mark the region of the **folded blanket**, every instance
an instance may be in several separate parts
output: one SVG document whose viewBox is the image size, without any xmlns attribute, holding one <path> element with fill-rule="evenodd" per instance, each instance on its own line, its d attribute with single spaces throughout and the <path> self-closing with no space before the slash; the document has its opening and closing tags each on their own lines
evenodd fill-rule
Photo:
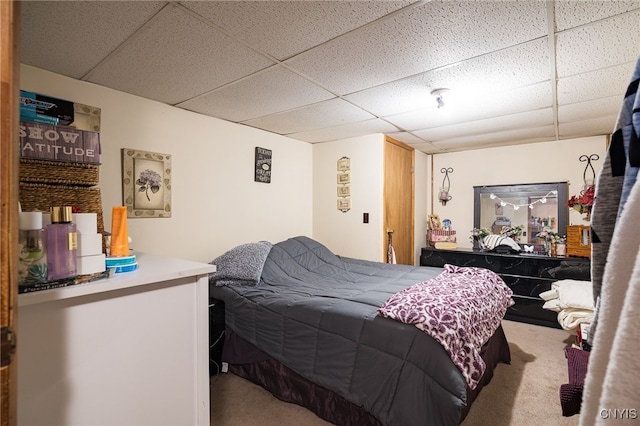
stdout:
<svg viewBox="0 0 640 426">
<path fill-rule="evenodd" d="M 562 310 L 558 314 L 558 321 L 561 326 L 564 330 L 568 331 L 573 334 L 577 334 L 577 331 L 581 323 L 585 323 L 589 324 L 593 320 L 594 314 L 594 310 L 588 310 L 576 308 L 567 308 Z"/>
<path fill-rule="evenodd" d="M 216 265 L 216 272 L 209 275 L 209 282 L 218 286 L 233 284 L 250 285 L 257 285 L 260 280 L 265 262 L 273 244 L 264 240 L 256 243 L 249 243 L 240 245 L 226 252 L 209 263 Z"/>
<path fill-rule="evenodd" d="M 567 307 L 591 310 L 594 310 L 592 283 L 589 281 L 563 280 L 556 282 L 559 286 L 559 298 L 562 304 Z"/>
<path fill-rule="evenodd" d="M 563 329 L 575 335 L 581 323 L 589 323 L 593 320 L 594 314 L 594 310 L 592 294 L 592 284 L 588 281 L 571 280 L 567 279 L 554 282 L 551 289 L 540 294 L 540 296 L 545 302 L 542 308 L 558 312 L 557 320 Z"/>
<path fill-rule="evenodd" d="M 486 269 L 471 267 L 460 267 L 446 264 L 443 272 L 433 279 L 414 285 L 391 296 L 378 311 L 379 315 L 415 326 L 432 337 L 442 345 L 461 372 L 470 388 L 474 390 L 487 367 L 479 354 L 483 345 L 499 326 L 507 308 L 514 304 L 512 291 L 497 274 Z"/>
<path fill-rule="evenodd" d="M 551 310 L 559 311 L 566 308 L 573 308 L 594 311 L 592 291 L 592 283 L 588 281 L 571 280 L 567 279 L 554 282 L 551 289 L 538 295 L 546 302 L 543 308 Z"/>
<path fill-rule="evenodd" d="M 554 299 L 558 299 L 559 295 L 558 288 L 553 282 L 551 290 L 546 291 L 539 294 L 539 295 L 542 299 L 546 301 L 550 301 Z"/>
</svg>

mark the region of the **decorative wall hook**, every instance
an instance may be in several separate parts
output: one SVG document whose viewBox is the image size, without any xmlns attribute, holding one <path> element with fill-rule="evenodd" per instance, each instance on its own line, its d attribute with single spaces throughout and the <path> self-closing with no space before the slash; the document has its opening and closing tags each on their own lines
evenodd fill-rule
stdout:
<svg viewBox="0 0 640 426">
<path fill-rule="evenodd" d="M 440 189 L 438 198 L 444 207 L 447 205 L 445 204 L 453 198 L 449 195 L 450 187 L 450 181 L 449 174 L 453 173 L 454 169 L 450 167 L 448 168 L 442 168 L 440 172 L 445 174 L 442 185 Z"/>
<path fill-rule="evenodd" d="M 591 162 L 599 160 L 599 154 L 592 154 L 588 156 L 586 155 L 582 155 L 579 157 L 579 161 L 587 163 L 583 172 L 584 189 L 594 185 L 596 176 L 594 167 Z M 589 180 L 587 177 L 587 173 L 590 169 L 591 178 Z"/>
</svg>

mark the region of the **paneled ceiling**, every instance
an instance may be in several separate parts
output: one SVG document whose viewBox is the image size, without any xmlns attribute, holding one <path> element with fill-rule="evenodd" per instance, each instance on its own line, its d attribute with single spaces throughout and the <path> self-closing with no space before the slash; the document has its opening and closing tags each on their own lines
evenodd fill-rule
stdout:
<svg viewBox="0 0 640 426">
<path fill-rule="evenodd" d="M 22 1 L 21 63 L 210 116 L 313 143 L 325 142 L 373 133 L 385 133 L 428 154 L 599 135 L 611 133 L 640 51 L 640 1 L 430 1 Z M 448 89 L 443 95 L 444 107 L 438 109 L 433 90 Z"/>
</svg>

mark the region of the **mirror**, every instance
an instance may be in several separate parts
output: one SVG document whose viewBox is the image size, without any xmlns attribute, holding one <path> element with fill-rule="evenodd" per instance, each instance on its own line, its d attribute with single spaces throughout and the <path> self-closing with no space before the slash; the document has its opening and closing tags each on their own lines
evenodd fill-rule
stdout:
<svg viewBox="0 0 640 426">
<path fill-rule="evenodd" d="M 568 182 L 554 182 L 552 183 L 504 185 L 480 186 L 474 186 L 474 228 L 488 228 L 492 233 L 499 234 L 503 226 L 523 226 L 523 232 L 517 242 L 521 244 L 533 244 L 540 243 L 535 236 L 547 226 L 562 236 L 566 234 L 566 228 L 568 220 L 568 211 L 567 204 Z"/>
</svg>

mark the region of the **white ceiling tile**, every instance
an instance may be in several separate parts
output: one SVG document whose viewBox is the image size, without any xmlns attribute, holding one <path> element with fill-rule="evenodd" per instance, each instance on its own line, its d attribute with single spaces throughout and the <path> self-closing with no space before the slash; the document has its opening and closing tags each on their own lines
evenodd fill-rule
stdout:
<svg viewBox="0 0 640 426">
<path fill-rule="evenodd" d="M 414 131 L 417 136 L 426 140 L 434 140 L 457 139 L 461 137 L 490 133 L 491 134 L 515 128 L 530 128 L 541 127 L 554 124 L 554 117 L 552 108 L 548 108 L 516 114 L 508 115 L 487 119 L 468 122 L 452 125 Z"/>
<path fill-rule="evenodd" d="M 282 134 L 290 134 L 346 124 L 355 121 L 362 121 L 374 118 L 372 115 L 367 113 L 340 99 L 333 99 L 304 107 L 291 111 L 263 117 L 243 122 L 243 124 Z"/>
<path fill-rule="evenodd" d="M 620 96 L 620 104 L 624 94 L 631 80 L 635 63 L 629 62 L 621 65 L 603 69 L 595 70 L 588 73 L 558 79 L 557 90 L 557 97 L 559 105 L 563 105 L 590 100 L 615 96 Z"/>
<path fill-rule="evenodd" d="M 554 1 L 406 0 L 400 1 L 228 1 L 126 2 L 80 1 L 22 1 L 22 63 L 205 114 L 311 142 L 346 138 L 366 132 L 390 134 L 426 153 L 523 143 L 610 132 L 640 52 L 640 0 Z M 445 109 L 438 109 L 430 91 L 442 87 L 452 89 L 444 94 Z M 555 12 L 557 32 L 549 44 L 549 12 Z"/>
<path fill-rule="evenodd" d="M 619 0 L 613 1 L 597 1 L 593 0 L 587 1 L 571 1 L 564 0 L 554 2 L 556 19 L 556 31 L 562 31 L 571 28 L 587 24 L 636 9 L 640 9 L 640 1 L 623 1 Z"/>
<path fill-rule="evenodd" d="M 448 151 L 455 151 L 467 149 L 502 146 L 506 145 L 517 144 L 531 143 L 555 139 L 555 130 L 554 126 L 546 126 L 538 128 L 529 128 L 515 129 L 507 131 L 478 135 L 478 137 L 464 137 L 442 141 L 434 141 L 433 145 Z"/>
<path fill-rule="evenodd" d="M 594 119 L 597 119 L 604 116 L 616 116 L 619 112 L 622 105 L 622 100 L 623 96 L 613 96 L 605 98 L 601 98 L 588 101 L 558 106 L 558 120 L 560 124 L 564 123 Z"/>
<path fill-rule="evenodd" d="M 454 64 L 459 61 L 541 37 L 546 34 L 546 15 L 544 2 L 474 2 L 430 1 L 418 7 L 412 8 L 308 51 L 287 61 L 288 64 L 335 93 L 347 94 L 436 68 Z"/>
<path fill-rule="evenodd" d="M 165 2 L 154 1 L 132 2 L 110 1 L 105 2 L 59 1 L 38 2 L 34 1 L 22 1 L 21 6 L 21 62 L 26 64 L 45 69 L 77 79 L 81 78 L 160 10 Z"/>
<path fill-rule="evenodd" d="M 484 97 L 496 92 L 500 92 L 549 80 L 549 53 L 546 39 L 539 39 L 461 62 L 452 66 L 423 73 L 416 76 L 386 84 L 345 96 L 346 99 L 379 116 L 388 116 L 428 107 L 434 104 L 434 99 L 430 94 L 432 90 L 439 88 L 451 88 L 451 93 L 445 94 L 445 98 L 456 97 L 458 102 L 465 102 L 465 98 Z"/>
<path fill-rule="evenodd" d="M 613 131 L 617 117 L 617 115 L 612 116 L 603 116 L 582 121 L 577 121 L 566 123 L 561 123 L 559 126 L 559 134 L 561 139 L 598 135 L 610 135 Z"/>
<path fill-rule="evenodd" d="M 304 105 L 334 98 L 334 95 L 318 86 L 280 66 L 274 66 L 216 90 L 210 93 L 192 100 L 187 101 L 178 105 L 182 108 L 236 122 L 243 121 L 299 107 Z"/>
<path fill-rule="evenodd" d="M 423 145 L 429 142 L 424 140 L 409 132 L 385 132 L 385 134 L 395 139 L 412 146 L 417 145 Z"/>
<path fill-rule="evenodd" d="M 429 142 L 424 142 L 426 143 L 414 144 L 410 145 L 416 150 L 428 154 L 433 154 L 442 153 L 446 152 L 446 149 L 444 149 L 435 145 L 434 144 Z"/>
<path fill-rule="evenodd" d="M 412 1 L 281 1 L 274 2 L 264 1 L 226 1 L 204 2 L 184 2 L 185 6 L 200 14 L 228 34 L 253 46 L 258 50 L 283 60 L 366 24 L 414 2 Z"/>
<path fill-rule="evenodd" d="M 148 98 L 172 104 L 180 102 L 271 65 L 273 62 L 259 55 L 204 23 L 181 8 L 169 6 L 141 32 L 127 43 L 115 54 L 97 68 L 89 77 L 89 81 Z"/>
<path fill-rule="evenodd" d="M 626 63 L 632 58 L 636 58 L 639 53 L 640 39 L 640 31 L 627 31 L 635 25 L 636 30 L 640 21 L 640 10 L 608 19 L 562 32 L 557 35 L 556 45 L 557 53 L 557 68 L 558 78 L 587 72 Z"/>
<path fill-rule="evenodd" d="M 443 126 L 507 115 L 551 107 L 552 103 L 551 88 L 549 83 L 540 83 L 533 85 L 504 92 L 498 92 L 488 96 L 471 99 L 459 103 L 444 101 L 449 104 L 439 110 L 435 106 L 402 114 L 384 117 L 388 121 L 402 129 L 409 131 Z"/>
<path fill-rule="evenodd" d="M 386 133 L 397 131 L 397 128 L 380 119 L 373 119 L 364 121 L 346 124 L 333 127 L 326 127 L 321 129 L 289 134 L 287 136 L 312 143 L 324 142 L 378 133 Z"/>
</svg>

